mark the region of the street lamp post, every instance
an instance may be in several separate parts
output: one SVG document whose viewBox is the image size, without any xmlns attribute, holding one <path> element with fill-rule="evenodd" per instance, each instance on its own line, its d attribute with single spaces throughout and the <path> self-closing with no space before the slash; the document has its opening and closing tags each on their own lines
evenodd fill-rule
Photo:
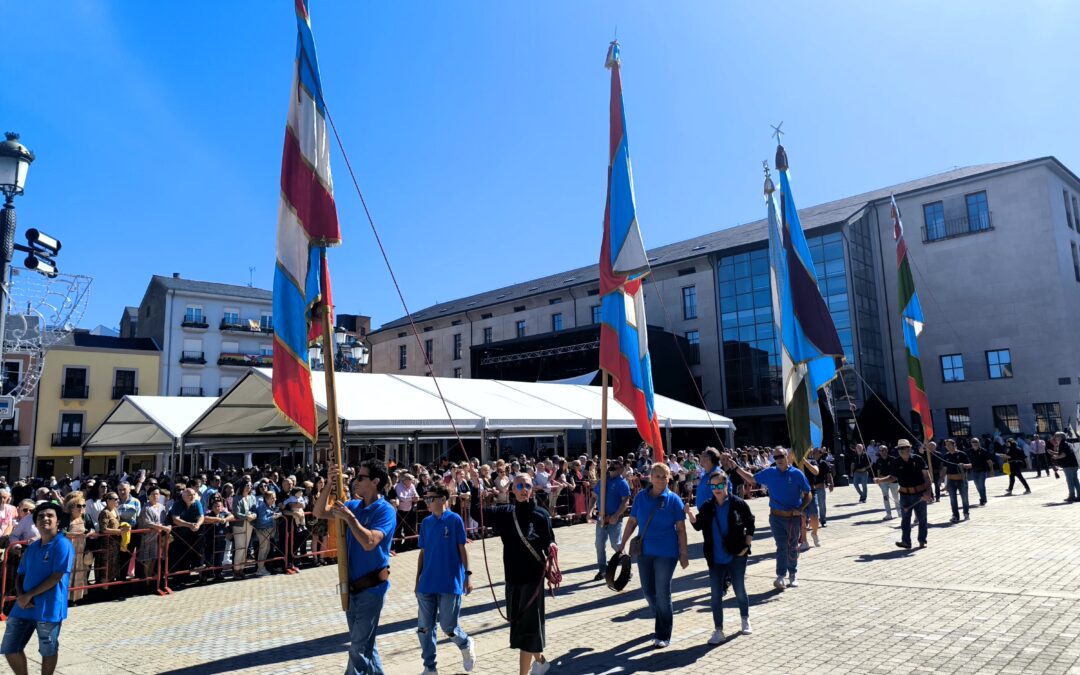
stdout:
<svg viewBox="0 0 1080 675">
<path fill-rule="evenodd" d="M 345 329 L 339 326 L 333 333 L 335 361 L 334 368 L 336 372 L 363 372 L 369 361 L 370 351 L 363 343 L 357 340 Z M 322 361 L 322 349 L 313 346 L 309 351 L 309 362 L 313 370 L 324 370 L 326 365 Z"/>
<path fill-rule="evenodd" d="M 15 246 L 14 241 L 16 225 L 16 216 L 13 199 L 23 193 L 29 166 L 35 159 L 34 153 L 18 142 L 19 134 L 6 132 L 6 141 L 0 144 L 0 190 L 4 194 L 5 202 L 0 214 L 0 357 L 2 357 L 6 340 L 6 319 L 9 295 L 9 276 L 11 263 Z"/>
</svg>

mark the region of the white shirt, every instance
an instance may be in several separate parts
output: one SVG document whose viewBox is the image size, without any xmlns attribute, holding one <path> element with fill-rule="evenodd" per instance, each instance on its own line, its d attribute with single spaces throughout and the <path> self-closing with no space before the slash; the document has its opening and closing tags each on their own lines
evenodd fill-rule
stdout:
<svg viewBox="0 0 1080 675">
<path fill-rule="evenodd" d="M 549 484 L 550 478 L 550 474 L 545 471 L 547 470 L 537 470 L 535 474 L 534 483 L 534 489 L 539 490 L 546 490 Z"/>
</svg>

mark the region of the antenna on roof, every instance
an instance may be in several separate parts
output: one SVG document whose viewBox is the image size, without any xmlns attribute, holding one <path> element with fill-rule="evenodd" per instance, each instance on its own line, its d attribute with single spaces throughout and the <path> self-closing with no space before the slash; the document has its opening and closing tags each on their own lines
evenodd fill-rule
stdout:
<svg viewBox="0 0 1080 675">
<path fill-rule="evenodd" d="M 249 280 L 248 287 L 253 287 L 253 274 L 257 267 L 253 266 L 249 266 Z"/>
</svg>

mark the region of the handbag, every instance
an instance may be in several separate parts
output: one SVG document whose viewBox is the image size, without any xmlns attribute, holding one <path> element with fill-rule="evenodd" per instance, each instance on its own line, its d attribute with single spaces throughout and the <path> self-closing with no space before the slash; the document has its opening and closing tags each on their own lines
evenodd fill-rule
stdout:
<svg viewBox="0 0 1080 675">
<path fill-rule="evenodd" d="M 520 525 L 516 516 L 512 515 L 511 518 L 514 522 L 516 530 L 522 542 L 526 548 L 540 564 L 544 566 L 544 576 L 548 584 L 550 592 L 554 596 L 555 589 L 561 584 L 562 576 L 557 559 L 557 548 L 554 543 L 551 544 L 548 558 L 546 559 L 540 555 L 523 534 Z"/>
<path fill-rule="evenodd" d="M 641 531 L 641 534 L 633 537 L 629 543 L 629 554 L 632 560 L 636 560 L 643 552 L 643 538 L 654 516 L 662 503 L 658 500 L 644 526 Z"/>
</svg>

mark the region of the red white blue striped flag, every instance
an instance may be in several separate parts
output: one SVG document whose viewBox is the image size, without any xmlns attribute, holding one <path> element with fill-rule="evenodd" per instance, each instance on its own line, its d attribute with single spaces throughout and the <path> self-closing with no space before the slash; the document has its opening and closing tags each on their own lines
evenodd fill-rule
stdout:
<svg viewBox="0 0 1080 675">
<path fill-rule="evenodd" d="M 333 194 L 325 111 L 318 66 L 306 0 L 295 0 L 298 34 L 294 76 L 283 152 L 273 294 L 273 316 L 274 332 L 272 389 L 275 406 L 311 441 L 317 437 L 317 419 L 308 356 L 309 343 L 322 332 L 314 310 L 321 302 L 329 303 L 329 279 L 324 247 L 340 244 L 340 232 Z"/>
</svg>

